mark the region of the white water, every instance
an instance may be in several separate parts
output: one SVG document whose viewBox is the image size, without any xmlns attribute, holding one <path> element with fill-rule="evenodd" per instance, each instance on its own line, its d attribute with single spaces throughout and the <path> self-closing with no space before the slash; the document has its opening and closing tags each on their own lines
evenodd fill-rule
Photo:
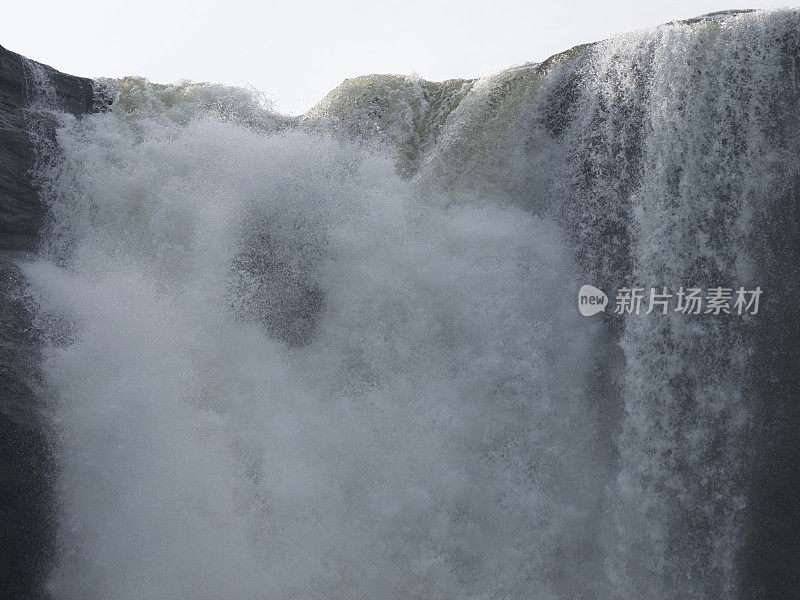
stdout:
<svg viewBox="0 0 800 600">
<path fill-rule="evenodd" d="M 561 235 L 555 225 L 482 197 L 471 206 L 442 208 L 420 203 L 387 162 L 321 137 L 295 133 L 266 135 L 215 117 L 170 120 L 157 115 L 108 113 L 71 121 L 58 133 L 62 159 L 52 173 L 51 208 L 55 217 L 41 261 L 26 267 L 53 338 L 44 360 L 62 470 L 58 489 L 63 509 L 59 539 L 61 555 L 50 585 L 58 598 L 443 598 L 552 596 L 557 586 L 578 589 L 585 583 L 557 562 L 593 542 L 592 516 L 601 488 L 593 467 L 591 411 L 584 400 L 585 373 L 582 364 L 593 329 L 573 311 L 573 280 Z M 284 344 L 269 320 L 287 304 L 301 302 L 311 294 L 322 296 L 322 307 L 302 344 Z"/>
<path fill-rule="evenodd" d="M 798 93 L 785 54 L 800 29 L 796 10 L 674 25 L 612 40 L 545 65 L 525 65 L 480 82 L 438 84 L 385 77 L 351 82 L 299 123 L 271 113 L 254 94 L 217 86 L 154 86 L 138 79 L 109 83 L 120 95 L 111 112 L 76 119 L 62 115 L 57 144 L 39 175 L 52 217 L 37 261 L 25 265 L 48 340 L 44 367 L 60 471 L 58 555 L 49 585 L 57 599 L 185 598 L 374 598 L 695 599 L 736 597 L 745 500 L 742 483 L 749 419 L 746 382 L 752 348 L 741 324 L 680 316 L 620 319 L 617 334 L 578 314 L 573 302 L 580 283 L 596 283 L 612 294 L 619 285 L 764 285 L 753 273 L 758 220 L 768 213 L 766 200 L 783 188 L 780 169 L 797 160 L 770 125 L 773 98 Z"/>
</svg>

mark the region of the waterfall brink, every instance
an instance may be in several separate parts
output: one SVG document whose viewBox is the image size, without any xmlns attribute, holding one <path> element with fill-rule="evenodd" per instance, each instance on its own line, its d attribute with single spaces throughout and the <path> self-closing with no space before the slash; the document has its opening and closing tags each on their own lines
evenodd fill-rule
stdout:
<svg viewBox="0 0 800 600">
<path fill-rule="evenodd" d="M 797 446 L 797 319 L 781 312 L 792 305 L 798 274 L 797 221 L 800 11 L 715 14 L 574 48 L 542 63 L 521 65 L 481 80 L 434 82 L 398 76 L 369 76 L 347 81 L 302 118 L 283 117 L 252 91 L 202 84 L 159 86 L 136 77 L 95 83 L 109 110 L 77 118 L 54 109 L 55 143 L 40 142 L 37 181 L 49 213 L 37 255 L 23 265 L 43 342 L 42 372 L 57 464 L 58 556 L 48 584 L 55 597 L 67 599 L 186 598 L 500 598 L 641 600 L 789 597 L 797 567 L 795 514 Z M 759 314 L 614 314 L 613 296 L 619 288 L 711 288 L 719 286 L 763 290 Z M 584 319 L 576 309 L 580 285 L 593 284 L 613 298 L 605 315 Z M 49 97 L 39 77 L 37 96 Z"/>
</svg>

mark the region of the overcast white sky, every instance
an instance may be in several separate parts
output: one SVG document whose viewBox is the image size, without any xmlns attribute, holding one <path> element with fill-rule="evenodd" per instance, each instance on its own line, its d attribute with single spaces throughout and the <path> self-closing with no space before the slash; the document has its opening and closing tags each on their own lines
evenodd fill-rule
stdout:
<svg viewBox="0 0 800 600">
<path fill-rule="evenodd" d="M 470 0 L 448 1 L 426 0 L 383 1 L 277 2 L 182 0 L 115 2 L 107 0 L 23 2 L 7 2 L 0 12 L 0 45 L 70 73 L 87 76 L 143 75 L 156 82 L 172 82 L 183 78 L 239 85 L 252 85 L 268 93 L 282 112 L 301 114 L 347 77 L 370 73 L 414 73 L 428 79 L 484 76 L 511 65 L 529 61 L 539 61 L 570 46 L 661 23 L 728 8 L 784 7 L 792 2 L 705 0 L 664 2 L 656 0 L 554 0 L 550 1 Z"/>
</svg>

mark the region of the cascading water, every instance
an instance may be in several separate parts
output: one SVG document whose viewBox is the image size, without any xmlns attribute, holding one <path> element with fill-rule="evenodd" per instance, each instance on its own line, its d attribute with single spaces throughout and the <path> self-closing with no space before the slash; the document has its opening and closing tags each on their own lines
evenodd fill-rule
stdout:
<svg viewBox="0 0 800 600">
<path fill-rule="evenodd" d="M 109 111 L 77 118 L 61 114 L 54 147 L 45 146 L 37 178 L 50 215 L 37 258 L 23 265 L 46 343 L 43 366 L 58 471 L 58 556 L 48 586 L 56 598 L 363 598 L 707 599 L 742 597 L 742 550 L 749 541 L 747 508 L 760 500 L 745 483 L 759 451 L 750 447 L 764 393 L 757 383 L 759 316 L 659 314 L 582 318 L 574 306 L 577 288 L 591 282 L 611 294 L 619 287 L 759 286 L 776 297 L 791 294 L 786 284 L 758 279 L 796 257 L 759 233 L 780 198 L 793 194 L 798 170 L 796 125 L 800 12 L 779 10 L 679 23 L 585 47 L 476 82 L 428 82 L 387 77 L 353 80 L 297 121 L 274 114 L 253 93 L 214 85 L 156 86 L 137 79 L 104 82 L 97 93 L 115 97 Z"/>
<path fill-rule="evenodd" d="M 594 331 L 565 301 L 575 286 L 561 233 L 555 225 L 518 209 L 497 207 L 488 201 L 446 208 L 420 203 L 388 162 L 326 138 L 298 132 L 263 134 L 238 124 L 239 117 L 167 115 L 159 108 L 155 114 L 112 112 L 65 123 L 57 136 L 63 157 L 49 174 L 51 221 L 40 261 L 26 268 L 52 339 L 45 362 L 62 471 L 59 490 L 63 505 L 60 545 L 64 551 L 51 585 L 66 598 L 185 597 L 473 597 L 526 594 L 531 586 L 550 594 L 558 556 L 593 542 L 590 525 L 602 489 L 595 476 L 591 407 L 584 402 L 584 354 Z M 583 583 L 565 575 L 557 578 L 578 590 Z"/>
</svg>

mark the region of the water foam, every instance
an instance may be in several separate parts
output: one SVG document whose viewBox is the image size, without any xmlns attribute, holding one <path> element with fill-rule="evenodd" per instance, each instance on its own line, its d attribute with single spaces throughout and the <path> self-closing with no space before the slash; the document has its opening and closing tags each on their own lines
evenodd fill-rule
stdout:
<svg viewBox="0 0 800 600">
<path fill-rule="evenodd" d="M 207 112 L 184 121 L 122 110 L 65 122 L 57 137 L 63 159 L 50 171 L 49 202 L 53 217 L 40 260 L 25 267 L 51 340 L 44 360 L 61 471 L 58 491 L 62 504 L 59 562 L 49 585 L 60 598 L 313 598 L 317 597 L 458 598 L 553 596 L 560 588 L 587 595 L 596 532 L 593 523 L 603 485 L 596 474 L 592 412 L 584 400 L 584 359 L 593 330 L 567 302 L 575 288 L 559 227 L 536 216 L 483 202 L 444 209 L 420 202 L 389 162 L 323 136 L 293 132 L 265 134 Z M 290 339 L 274 328 L 276 313 L 314 294 L 299 335 Z"/>
</svg>

